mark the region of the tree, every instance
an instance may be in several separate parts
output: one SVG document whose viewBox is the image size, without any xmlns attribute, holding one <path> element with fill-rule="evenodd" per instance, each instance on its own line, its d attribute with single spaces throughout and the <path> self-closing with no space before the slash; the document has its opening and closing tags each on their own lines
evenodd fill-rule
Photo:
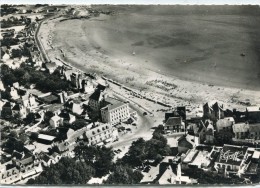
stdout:
<svg viewBox="0 0 260 188">
<path fill-rule="evenodd" d="M 137 170 L 136 171 L 132 171 L 134 170 L 128 166 L 118 165 L 116 165 L 113 171 L 106 181 L 103 183 L 110 184 L 136 184 L 140 183 L 141 179 L 143 178 L 143 176 L 141 172 Z"/>
<path fill-rule="evenodd" d="M 87 181 L 94 175 L 95 171 L 91 166 L 85 163 L 74 160 L 76 159 L 66 158 L 62 158 L 59 162 L 47 168 L 37 177 L 33 180 L 28 181 L 27 184 L 46 184 L 53 185 L 72 184 L 86 184 Z"/>
<path fill-rule="evenodd" d="M 146 143 L 144 139 L 142 138 L 137 139 L 139 140 L 134 141 L 130 147 L 128 152 L 127 153 L 122 159 L 124 163 L 128 164 L 132 167 L 134 167 L 142 165 L 146 157 L 146 152 L 145 154 L 146 148 Z"/>
<path fill-rule="evenodd" d="M 50 119 L 54 116 L 54 113 L 52 111 L 48 111 L 45 113 L 44 120 L 46 123 L 49 123 Z"/>
<path fill-rule="evenodd" d="M 108 148 L 104 146 L 102 147 L 97 147 L 97 151 L 98 151 L 96 155 L 96 161 L 94 162 L 94 166 L 96 170 L 96 175 L 97 177 L 101 177 L 107 174 L 111 170 L 113 163 L 114 153 L 111 147 Z"/>
<path fill-rule="evenodd" d="M 35 120 L 35 114 L 31 112 L 26 116 L 26 118 L 24 120 L 26 124 L 29 124 L 34 122 Z"/>
<path fill-rule="evenodd" d="M 83 128 L 85 125 L 86 127 L 86 121 L 83 119 L 77 119 L 71 126 L 71 128 L 75 130 Z"/>
<path fill-rule="evenodd" d="M 217 133 L 215 135 L 216 140 L 219 145 L 227 144 L 231 144 L 233 141 L 232 142 L 233 134 L 231 132 L 222 130 Z"/>
</svg>

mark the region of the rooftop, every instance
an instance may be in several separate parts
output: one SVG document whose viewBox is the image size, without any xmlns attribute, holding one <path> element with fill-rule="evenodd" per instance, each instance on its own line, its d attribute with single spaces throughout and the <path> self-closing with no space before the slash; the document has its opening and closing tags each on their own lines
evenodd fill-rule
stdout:
<svg viewBox="0 0 260 188">
<path fill-rule="evenodd" d="M 249 124 L 243 123 L 236 123 L 238 124 L 234 124 L 233 127 L 233 132 L 236 133 L 246 132 L 249 131 Z"/>
<path fill-rule="evenodd" d="M 103 109 L 107 108 L 108 110 L 112 110 L 117 108 L 125 104 L 124 102 L 114 98 L 108 97 L 105 99 L 105 107 L 101 108 Z"/>
<path fill-rule="evenodd" d="M 53 141 L 56 137 L 48 135 L 43 134 L 39 134 L 38 137 L 40 139 L 51 141 Z"/>
<path fill-rule="evenodd" d="M 246 110 L 249 112 L 253 112 L 260 111 L 260 106 L 249 106 L 251 107 L 247 107 Z"/>
</svg>

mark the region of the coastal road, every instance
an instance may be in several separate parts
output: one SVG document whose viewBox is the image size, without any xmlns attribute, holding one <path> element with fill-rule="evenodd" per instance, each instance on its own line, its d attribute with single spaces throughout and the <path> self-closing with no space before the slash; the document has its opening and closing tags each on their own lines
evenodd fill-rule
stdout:
<svg viewBox="0 0 260 188">
<path fill-rule="evenodd" d="M 152 133 L 151 128 L 154 124 L 154 118 L 150 116 L 143 116 L 143 114 L 144 110 L 141 110 L 140 107 L 137 106 L 137 104 L 130 103 L 130 107 L 136 111 L 137 111 L 138 116 L 139 118 L 139 122 L 137 126 L 137 130 L 132 131 L 135 133 L 127 133 L 126 135 L 122 136 L 120 140 L 116 142 L 107 144 L 107 146 L 112 146 L 116 148 L 118 147 L 122 147 L 126 146 L 131 145 L 132 141 L 136 140 L 141 137 L 145 139 L 149 139 L 152 137 Z M 35 34 L 37 44 L 45 62 L 49 60 L 48 55 L 41 43 L 39 38 L 38 33 L 40 29 L 41 23 L 40 23 Z M 122 96 L 123 97 L 118 96 L 120 98 L 124 100 L 127 100 Z M 49 18 L 47 18 L 43 21 L 45 21 Z"/>
</svg>

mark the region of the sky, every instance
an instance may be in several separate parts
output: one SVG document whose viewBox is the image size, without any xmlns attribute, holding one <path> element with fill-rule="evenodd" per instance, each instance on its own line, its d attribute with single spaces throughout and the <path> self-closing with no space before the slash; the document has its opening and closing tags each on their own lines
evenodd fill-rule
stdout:
<svg viewBox="0 0 260 188">
<path fill-rule="evenodd" d="M 185 4 L 192 4 L 190 5 L 198 4 L 202 4 L 209 5 L 213 4 L 218 5 L 228 4 L 233 5 L 238 5 L 247 4 L 260 5 L 260 0 L 73 0 L 24 0 L 1 0 L 1 4 L 38 4 L 36 3 L 43 4 Z"/>
</svg>

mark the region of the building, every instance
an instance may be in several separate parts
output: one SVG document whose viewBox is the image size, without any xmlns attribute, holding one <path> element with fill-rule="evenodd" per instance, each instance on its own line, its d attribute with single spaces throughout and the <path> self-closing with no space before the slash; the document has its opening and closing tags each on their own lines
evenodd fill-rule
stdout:
<svg viewBox="0 0 260 188">
<path fill-rule="evenodd" d="M 16 105 L 12 108 L 12 112 L 13 116 L 16 115 L 22 119 L 26 117 L 27 115 L 27 111 L 25 107 L 23 105 L 19 104 L 14 104 Z"/>
<path fill-rule="evenodd" d="M 170 130 L 168 131 L 179 132 L 183 132 L 185 129 L 185 124 L 182 120 L 182 117 L 178 116 L 180 117 L 169 117 L 166 122 L 164 126 L 164 128 L 166 131 Z"/>
<path fill-rule="evenodd" d="M 188 135 L 185 135 L 181 136 L 178 140 L 178 152 L 181 153 L 185 153 L 190 149 L 192 149 L 195 145 L 195 141 L 199 139 L 198 138 L 194 136 Z"/>
<path fill-rule="evenodd" d="M 248 122 L 253 123 L 260 122 L 260 106 L 250 106 L 252 107 L 247 107 L 246 110 L 246 118 Z"/>
<path fill-rule="evenodd" d="M 94 111 L 99 111 L 101 107 L 101 104 L 104 99 L 106 96 L 106 94 L 104 92 L 106 88 L 105 86 L 99 85 L 98 85 L 96 89 L 93 93 L 93 94 L 90 95 L 89 100 L 89 104 L 90 108 Z"/>
<path fill-rule="evenodd" d="M 234 124 L 235 123 L 233 118 L 226 118 L 224 119 L 219 119 L 216 123 L 216 128 L 217 132 L 224 131 L 232 132 L 232 127 Z"/>
<path fill-rule="evenodd" d="M 236 139 L 247 139 L 249 134 L 249 124 L 247 123 L 236 123 L 238 124 L 234 124 L 233 127 L 233 132 Z"/>
<path fill-rule="evenodd" d="M 216 159 L 218 150 L 214 149 L 216 148 L 208 147 L 196 147 L 192 149 L 187 151 L 185 158 L 182 161 L 182 168 L 199 168 L 207 170 L 211 169 L 213 162 L 215 157 Z"/>
<path fill-rule="evenodd" d="M 260 153 L 257 149 L 253 148 L 249 148 L 244 146 L 225 145 L 220 149 L 220 153 L 215 162 L 214 167 L 218 172 L 222 172 L 226 175 L 231 174 L 236 174 L 240 176 L 243 175 L 255 175 L 257 174 L 257 170 L 259 163 L 259 159 Z"/>
<path fill-rule="evenodd" d="M 255 123 L 253 124 L 249 124 L 249 139 L 260 140 L 260 123 Z"/>
<path fill-rule="evenodd" d="M 203 116 L 205 119 L 209 119 L 215 121 L 220 120 L 218 119 L 222 119 L 224 118 L 224 114 L 223 105 L 221 107 L 217 101 L 216 103 L 214 103 L 211 107 L 207 102 L 203 107 Z"/>
<path fill-rule="evenodd" d="M 150 166 L 150 168 L 148 172 L 143 174 L 144 175 L 140 183 L 143 184 L 157 184 L 161 185 L 180 184 L 192 184 L 196 183 L 196 180 L 192 179 L 187 176 L 182 175 L 181 168 L 180 160 L 178 157 L 172 156 L 167 156 L 156 166 Z"/>
<path fill-rule="evenodd" d="M 84 135 L 85 137 L 88 141 L 89 145 L 102 145 L 105 143 L 112 142 L 118 139 L 118 133 L 117 129 L 113 127 L 109 124 L 103 124 L 86 131 Z"/>
<path fill-rule="evenodd" d="M 217 171 L 224 170 L 236 172 L 240 171 L 239 170 L 241 165 L 247 150 L 247 147 L 236 146 L 230 145 L 224 145 L 222 149 L 221 148 L 220 153 L 215 162 L 215 164 L 214 166 Z"/>
<path fill-rule="evenodd" d="M 14 151 L 12 154 L 12 160 L 3 165 L 1 171 L 0 178 L 1 184 L 11 184 L 19 182 L 20 180 L 24 180 L 43 171 L 40 161 L 37 157 L 27 152 L 21 152 Z"/>
<path fill-rule="evenodd" d="M 44 134 L 38 134 L 38 136 L 37 141 L 41 143 L 48 144 L 52 144 L 56 138 L 56 137 Z"/>
<path fill-rule="evenodd" d="M 63 118 L 59 117 L 61 116 L 55 115 L 49 120 L 50 125 L 52 128 L 56 128 L 62 125 L 63 123 Z"/>
<path fill-rule="evenodd" d="M 73 114 L 78 115 L 82 115 L 83 111 L 84 113 L 84 109 L 83 105 L 88 101 L 85 101 L 79 98 L 75 99 L 71 99 L 67 101 L 64 105 L 65 109 L 69 111 Z"/>
<path fill-rule="evenodd" d="M 105 106 L 101 108 L 101 114 L 102 122 L 107 123 L 114 125 L 130 118 L 129 106 L 128 103 L 120 101 L 120 100 L 114 98 L 108 97 L 103 101 L 104 102 L 101 104 Z"/>
</svg>

